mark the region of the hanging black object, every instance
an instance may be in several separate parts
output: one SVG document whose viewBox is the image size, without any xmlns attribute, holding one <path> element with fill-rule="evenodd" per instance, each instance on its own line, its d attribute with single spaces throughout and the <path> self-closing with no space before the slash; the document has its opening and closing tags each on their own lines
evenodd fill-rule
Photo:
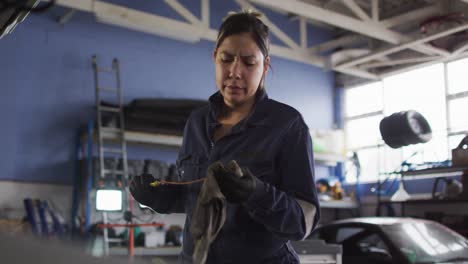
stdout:
<svg viewBox="0 0 468 264">
<path fill-rule="evenodd" d="M 398 112 L 384 118 L 380 123 L 380 131 L 382 138 L 385 142 L 388 145 L 392 148 L 398 148 L 412 144 L 425 143 L 431 140 L 432 136 L 432 131 L 430 126 L 426 119 L 418 112 L 413 110 Z"/>
</svg>

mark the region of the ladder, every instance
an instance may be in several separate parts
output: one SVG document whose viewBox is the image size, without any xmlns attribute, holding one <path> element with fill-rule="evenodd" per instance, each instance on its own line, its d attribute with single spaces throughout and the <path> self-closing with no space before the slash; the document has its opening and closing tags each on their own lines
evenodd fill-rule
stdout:
<svg viewBox="0 0 468 264">
<path fill-rule="evenodd" d="M 92 58 L 92 64 L 94 73 L 95 87 L 95 94 L 97 113 L 97 131 L 99 155 L 99 168 L 100 178 L 104 180 L 111 175 L 122 175 L 122 193 L 125 194 L 127 193 L 126 183 L 128 182 L 127 147 L 125 136 L 125 126 L 123 108 L 123 101 L 120 78 L 119 61 L 114 57 L 111 68 L 102 68 L 98 66 L 96 54 Z M 122 163 L 122 169 L 120 170 L 113 168 L 106 168 L 104 160 L 108 154 L 120 156 Z M 101 86 L 99 81 L 100 74 L 115 74 L 116 82 L 116 88 Z M 115 127 L 111 127 L 103 126 L 103 122 L 102 118 L 104 113 L 111 113 L 118 116 L 118 121 Z M 104 255 L 109 255 L 109 243 L 122 241 L 120 239 L 110 239 L 108 236 L 108 228 L 103 228 Z M 105 106 L 101 105 L 101 100 L 103 93 L 115 94 L 116 106 Z M 116 136 L 113 145 L 105 141 L 106 136 L 109 132 Z M 106 211 L 102 211 L 102 220 L 104 225 L 108 225 L 108 216 Z M 130 213 L 132 210 L 131 199 L 129 199 Z M 127 194 L 122 197 L 128 197 Z M 118 147 L 114 147 L 117 143 Z"/>
</svg>

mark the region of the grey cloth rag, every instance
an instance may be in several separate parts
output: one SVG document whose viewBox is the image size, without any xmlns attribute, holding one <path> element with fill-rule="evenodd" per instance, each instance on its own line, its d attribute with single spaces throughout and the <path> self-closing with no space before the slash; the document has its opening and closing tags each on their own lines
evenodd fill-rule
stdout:
<svg viewBox="0 0 468 264">
<path fill-rule="evenodd" d="M 221 192 L 213 172 L 217 168 L 224 165 L 220 162 L 215 162 L 207 168 L 207 175 L 203 185 L 201 188 L 193 215 L 190 230 L 194 241 L 193 264 L 204 264 L 206 261 L 211 243 L 213 242 L 224 224 L 226 217 L 226 201 L 225 197 Z M 240 177 L 242 177 L 241 169 L 235 161 L 231 161 L 226 165 L 226 169 L 231 171 Z"/>
</svg>

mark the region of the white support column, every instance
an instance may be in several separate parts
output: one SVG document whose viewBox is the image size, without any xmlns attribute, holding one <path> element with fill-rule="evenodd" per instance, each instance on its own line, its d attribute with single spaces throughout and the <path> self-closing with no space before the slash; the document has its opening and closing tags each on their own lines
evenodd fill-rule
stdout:
<svg viewBox="0 0 468 264">
<path fill-rule="evenodd" d="M 205 27 L 210 28 L 210 9 L 209 0 L 201 0 L 201 18 L 202 22 Z"/>
<path fill-rule="evenodd" d="M 378 22 L 380 20 L 379 15 L 379 0 L 372 0 L 372 20 L 376 22 Z"/>
<path fill-rule="evenodd" d="M 301 47 L 303 48 L 307 48 L 307 23 L 305 18 L 301 17 L 299 19 L 300 35 Z"/>
<path fill-rule="evenodd" d="M 261 19 L 269 28 L 272 33 L 276 36 L 282 41 L 290 47 L 294 49 L 299 49 L 299 45 L 278 27 L 264 15 L 263 15 Z M 247 9 L 249 8 L 255 11 L 259 12 L 257 9 L 245 0 L 235 0 L 243 9 Z"/>
<path fill-rule="evenodd" d="M 180 15 L 192 24 L 197 25 L 201 23 L 199 19 L 192 14 L 192 13 L 176 0 L 164 0 L 168 5 Z"/>
<path fill-rule="evenodd" d="M 370 17 L 362 9 L 354 0 L 342 0 L 343 3 L 357 16 L 362 20 L 366 21 L 370 21 Z"/>
</svg>

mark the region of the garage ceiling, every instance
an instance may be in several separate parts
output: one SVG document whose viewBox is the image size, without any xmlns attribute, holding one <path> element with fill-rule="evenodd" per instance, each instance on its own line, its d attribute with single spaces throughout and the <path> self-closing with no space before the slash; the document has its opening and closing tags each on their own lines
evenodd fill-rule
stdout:
<svg viewBox="0 0 468 264">
<path fill-rule="evenodd" d="M 468 21 L 465 17 L 468 10 L 468 0 L 233 0 L 242 8 L 267 8 L 293 19 L 298 19 L 301 35 L 299 44 L 266 17 L 262 17 L 273 34 L 285 44 L 283 45 L 271 45 L 271 53 L 276 56 L 313 65 L 337 72 L 338 82 L 343 85 L 372 80 L 377 80 L 390 75 L 420 66 L 453 59 L 468 55 Z M 218 31 L 209 27 L 209 0 L 200 0 L 201 17 L 196 17 L 177 0 L 163 0 L 184 18 L 185 22 L 164 17 L 97 0 L 55 0 L 58 5 L 93 13 L 98 21 L 152 34 L 159 35 L 184 41 L 195 42 L 205 39 L 215 41 Z M 307 23 L 332 30 L 335 39 L 311 47 L 307 42 Z"/>
</svg>

